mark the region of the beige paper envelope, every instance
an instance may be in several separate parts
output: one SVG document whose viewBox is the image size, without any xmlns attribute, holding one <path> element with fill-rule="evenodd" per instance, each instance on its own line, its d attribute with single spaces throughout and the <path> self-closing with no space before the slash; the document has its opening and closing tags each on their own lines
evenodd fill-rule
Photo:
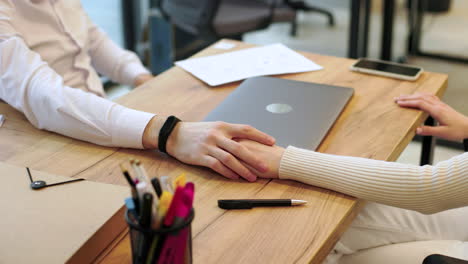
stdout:
<svg viewBox="0 0 468 264">
<path fill-rule="evenodd" d="M 126 230 L 126 224 L 123 216 L 125 208 L 124 199 L 130 196 L 130 188 L 88 181 L 83 181 L 36 190 L 30 189 L 30 180 L 27 173 L 26 168 L 0 163 L 0 208 L 2 212 L 0 218 L 0 263 L 88 263 L 94 260 L 118 235 Z M 33 180 L 43 180 L 50 184 L 71 179 L 31 170 Z"/>
</svg>

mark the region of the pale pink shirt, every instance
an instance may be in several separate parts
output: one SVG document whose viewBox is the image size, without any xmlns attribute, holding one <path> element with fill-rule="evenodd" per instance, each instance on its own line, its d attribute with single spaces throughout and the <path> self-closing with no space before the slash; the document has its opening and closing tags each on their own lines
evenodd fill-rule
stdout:
<svg viewBox="0 0 468 264">
<path fill-rule="evenodd" d="M 107 76 L 114 81 L 128 85 L 132 85 L 137 75 L 150 72 L 144 68 L 136 55 L 117 46 L 89 19 L 78 0 L 0 0 L 0 98 L 23 113 L 34 126 L 68 136 L 101 145 L 142 148 L 142 137 L 145 127 L 154 114 L 129 109 L 103 98 L 105 93 L 97 72 Z"/>
</svg>

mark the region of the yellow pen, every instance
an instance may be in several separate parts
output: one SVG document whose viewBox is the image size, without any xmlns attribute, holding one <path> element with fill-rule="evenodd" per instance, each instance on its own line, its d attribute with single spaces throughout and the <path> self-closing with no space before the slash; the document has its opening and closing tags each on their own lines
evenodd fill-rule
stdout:
<svg viewBox="0 0 468 264">
<path fill-rule="evenodd" d="M 158 218 L 159 226 L 164 218 L 170 206 L 173 196 L 174 195 L 167 191 L 163 191 L 160 198 L 158 212 Z"/>
<path fill-rule="evenodd" d="M 178 186 L 179 187 L 184 188 L 186 184 L 186 175 L 187 174 L 183 173 L 181 174 L 177 177 L 176 178 L 173 183 L 173 189 L 176 190 Z"/>
</svg>

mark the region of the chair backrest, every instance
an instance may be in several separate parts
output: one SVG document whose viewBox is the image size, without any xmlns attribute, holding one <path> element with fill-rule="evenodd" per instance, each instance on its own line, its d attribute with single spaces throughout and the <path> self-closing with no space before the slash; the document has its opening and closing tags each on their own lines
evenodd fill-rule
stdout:
<svg viewBox="0 0 468 264">
<path fill-rule="evenodd" d="M 178 27 L 190 33 L 197 35 L 206 35 L 211 33 L 212 27 L 212 21 L 217 11 L 220 0 L 160 0 L 160 7 L 163 14 L 174 24 Z"/>
</svg>

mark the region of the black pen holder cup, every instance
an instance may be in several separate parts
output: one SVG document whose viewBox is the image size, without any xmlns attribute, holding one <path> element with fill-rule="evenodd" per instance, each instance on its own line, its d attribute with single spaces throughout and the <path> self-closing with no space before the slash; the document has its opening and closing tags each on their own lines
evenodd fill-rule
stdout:
<svg viewBox="0 0 468 264">
<path fill-rule="evenodd" d="M 194 210 L 192 209 L 189 215 L 185 220 L 177 222 L 172 226 L 168 228 L 150 229 L 141 227 L 132 213 L 127 210 L 125 216 L 125 218 L 129 227 L 129 232 L 131 241 L 132 259 L 133 264 L 162 263 L 177 263 L 192 264 L 192 241 L 191 224 L 194 218 Z"/>
</svg>

